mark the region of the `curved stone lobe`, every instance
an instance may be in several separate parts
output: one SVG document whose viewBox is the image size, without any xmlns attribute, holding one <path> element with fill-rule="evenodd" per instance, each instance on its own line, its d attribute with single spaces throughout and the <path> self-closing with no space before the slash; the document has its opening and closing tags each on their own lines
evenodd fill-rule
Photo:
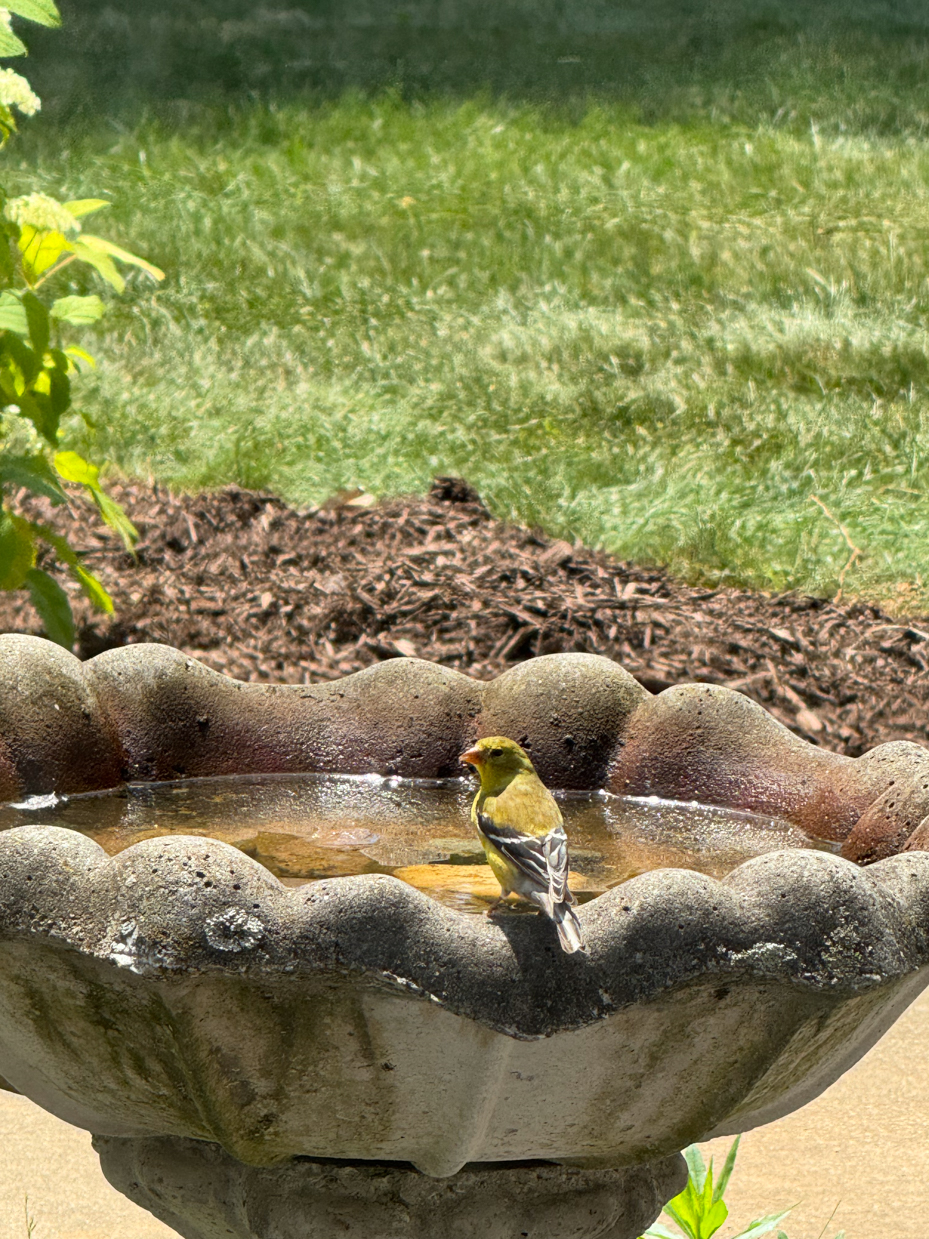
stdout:
<svg viewBox="0 0 929 1239">
<path fill-rule="evenodd" d="M 841 838 L 852 827 L 861 809 L 851 809 L 834 790 L 834 779 L 852 760 L 814 746 L 794 735 L 761 707 L 742 694 L 716 685 L 692 684 L 668 689 L 642 703 L 631 719 L 625 739 L 610 770 L 606 787 L 613 792 L 630 795 L 656 795 L 780 815 L 821 838 Z"/>
<path fill-rule="evenodd" d="M 912 779 L 896 782 L 878 797 L 864 812 L 843 844 L 841 855 L 859 864 L 870 864 L 893 855 L 900 851 L 929 814 L 929 768 L 921 775 Z"/>
<path fill-rule="evenodd" d="M 235 682 L 166 646 L 136 644 L 106 652 L 87 663 L 86 674 L 115 723 L 123 742 L 127 778 L 153 780 L 231 773 L 314 771 L 393 774 L 408 777 L 441 777 L 459 772 L 458 756 L 473 733 L 482 685 L 459 673 L 419 659 L 391 659 L 336 682 L 310 686 L 268 686 Z"/>
<path fill-rule="evenodd" d="M 93 1141 L 106 1177 L 114 1187 L 188 1239 L 386 1239 L 432 1239 L 439 1234 L 454 1239 L 635 1239 L 654 1221 L 665 1202 L 684 1188 L 687 1168 L 680 1155 L 620 1170 L 586 1170 L 534 1163 L 511 1167 L 470 1166 L 450 1180 L 435 1182 L 402 1165 L 351 1165 L 307 1160 L 291 1161 L 273 1169 L 256 1169 L 235 1161 L 217 1145 L 179 1139 L 121 1140 L 99 1136 Z"/>
<path fill-rule="evenodd" d="M 555 787 L 570 789 L 596 789 L 604 785 L 611 759 L 626 734 L 632 715 L 651 696 L 619 665 L 604 657 L 587 654 L 546 655 L 518 665 L 487 684 L 477 729 L 480 735 L 507 735 L 526 747 L 543 781 Z"/>
<path fill-rule="evenodd" d="M 116 784 L 120 777 L 119 747 L 115 729 L 85 677 L 83 666 L 76 657 L 48 640 L 16 634 L 0 635 L 0 796 L 7 800 L 22 794 L 82 792 Z"/>
</svg>

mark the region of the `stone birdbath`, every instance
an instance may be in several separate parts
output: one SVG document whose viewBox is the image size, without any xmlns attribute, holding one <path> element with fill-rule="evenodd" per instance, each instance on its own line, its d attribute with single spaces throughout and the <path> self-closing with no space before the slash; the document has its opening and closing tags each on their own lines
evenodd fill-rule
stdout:
<svg viewBox="0 0 929 1239">
<path fill-rule="evenodd" d="M 270 687 L 233 682 L 169 647 L 142 644 L 106 652 L 85 663 L 37 638 L 0 636 L 0 800 L 76 795 L 125 784 L 236 774 L 330 772 L 432 779 L 459 774 L 458 755 L 479 735 L 506 734 L 525 744 L 550 787 L 664 797 L 774 815 L 843 850 L 777 850 L 742 863 L 721 880 L 681 868 L 641 873 L 579 908 L 589 953 L 567 957 L 542 917 L 469 917 L 380 872 L 289 887 L 240 850 L 209 837 L 149 837 L 110 857 L 93 839 L 56 825 L 23 826 L 0 832 L 0 1071 L 4 1085 L 92 1134 L 108 1180 L 187 1239 L 415 1239 L 438 1235 L 461 1239 L 635 1239 L 683 1184 L 682 1146 L 772 1121 L 814 1098 L 864 1053 L 929 981 L 929 855 L 917 849 L 929 807 L 929 752 L 913 743 L 884 744 L 855 761 L 809 745 L 740 693 L 699 683 L 651 695 L 613 661 L 574 653 L 534 659 L 485 684 L 417 659 L 390 660 L 333 684 Z"/>
</svg>

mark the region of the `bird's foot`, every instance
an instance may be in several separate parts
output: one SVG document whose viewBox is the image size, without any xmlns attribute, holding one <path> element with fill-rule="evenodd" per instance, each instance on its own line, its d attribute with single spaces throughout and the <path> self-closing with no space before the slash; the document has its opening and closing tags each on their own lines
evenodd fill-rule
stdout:
<svg viewBox="0 0 929 1239">
<path fill-rule="evenodd" d="M 489 918 L 494 916 L 506 899 L 506 895 L 501 895 L 486 909 L 484 915 Z"/>
</svg>

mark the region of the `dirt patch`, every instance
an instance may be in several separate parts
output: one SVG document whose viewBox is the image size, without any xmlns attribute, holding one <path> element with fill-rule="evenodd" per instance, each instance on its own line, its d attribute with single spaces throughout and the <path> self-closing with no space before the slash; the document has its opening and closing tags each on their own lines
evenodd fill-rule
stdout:
<svg viewBox="0 0 929 1239">
<path fill-rule="evenodd" d="M 809 597 L 690 587 L 658 569 L 639 567 L 493 519 L 464 482 L 439 478 L 430 496 L 365 506 L 366 497 L 345 498 L 317 511 L 298 512 L 273 497 L 232 488 L 212 494 L 176 497 L 157 487 L 135 485 L 113 488 L 142 533 L 135 562 L 100 527 L 93 511 L 75 501 L 72 539 L 116 600 L 117 616 L 101 619 L 75 598 L 81 656 L 88 657 L 114 645 L 144 641 L 165 642 L 238 679 L 302 683 L 345 675 L 384 658 L 416 655 L 486 679 L 531 656 L 562 651 L 590 651 L 618 660 L 652 691 L 694 680 L 726 685 L 750 695 L 807 740 L 854 756 L 885 740 L 929 740 L 929 624 L 896 622 L 871 605 L 838 605 Z M 40 624 L 25 594 L 0 595 L 0 631 L 40 632 Z"/>
</svg>

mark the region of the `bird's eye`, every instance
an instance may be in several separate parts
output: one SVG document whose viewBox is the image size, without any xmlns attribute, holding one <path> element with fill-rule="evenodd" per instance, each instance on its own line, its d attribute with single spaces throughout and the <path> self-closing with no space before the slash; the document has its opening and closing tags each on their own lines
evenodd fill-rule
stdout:
<svg viewBox="0 0 929 1239">
<path fill-rule="evenodd" d="M 490 751 L 491 758 L 500 758 L 503 754 L 503 750 L 500 748 L 495 748 Z"/>
</svg>

